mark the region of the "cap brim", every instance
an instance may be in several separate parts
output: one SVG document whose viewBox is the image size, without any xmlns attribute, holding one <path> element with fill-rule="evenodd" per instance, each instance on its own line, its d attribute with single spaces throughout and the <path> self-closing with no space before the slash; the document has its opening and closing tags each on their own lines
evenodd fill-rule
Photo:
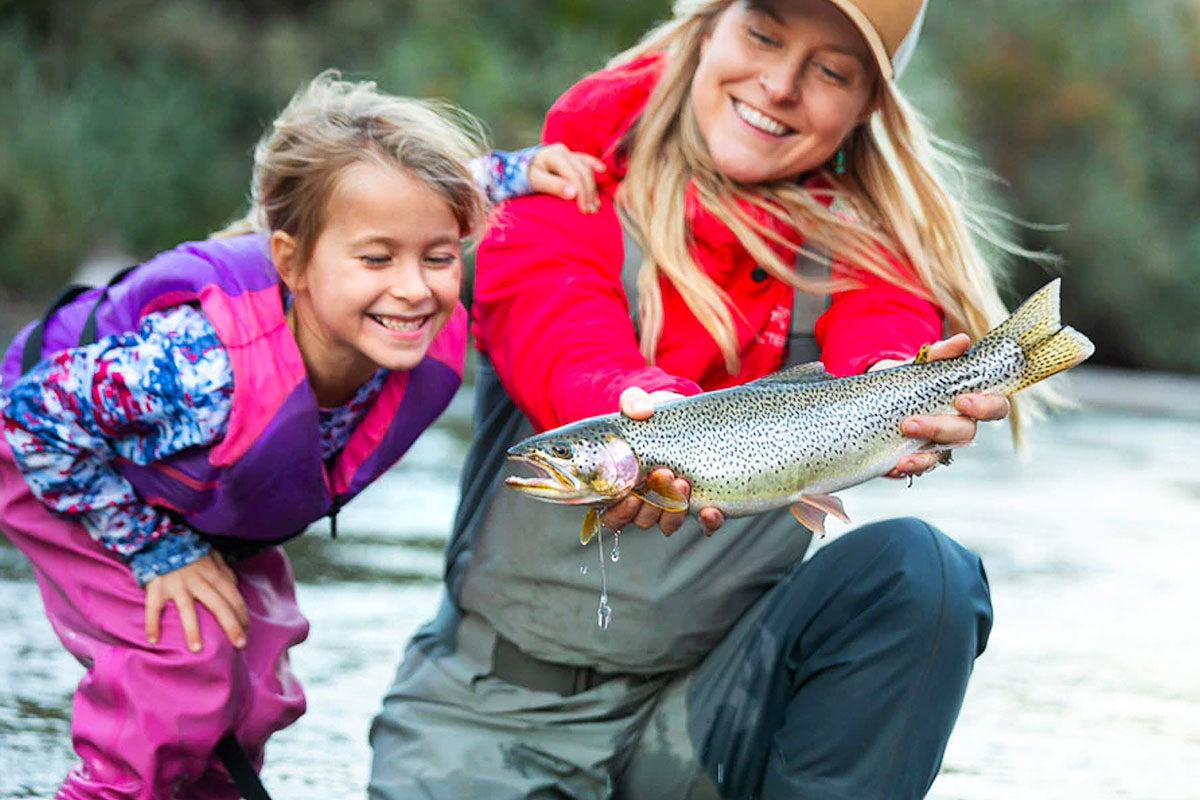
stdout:
<svg viewBox="0 0 1200 800">
<path fill-rule="evenodd" d="M 844 13 L 856 27 L 868 45 L 885 80 L 891 80 L 894 76 L 891 60 L 875 27 L 859 9 L 856 5 L 846 0 L 827 0 Z"/>
</svg>

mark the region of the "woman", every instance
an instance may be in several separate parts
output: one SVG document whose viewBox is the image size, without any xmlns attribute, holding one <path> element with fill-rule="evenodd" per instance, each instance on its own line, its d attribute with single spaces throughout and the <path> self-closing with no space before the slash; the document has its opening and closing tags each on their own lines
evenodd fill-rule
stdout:
<svg viewBox="0 0 1200 800">
<path fill-rule="evenodd" d="M 832 373 L 848 374 L 911 357 L 946 329 L 958 335 L 932 346 L 931 358 L 958 354 L 1002 312 L 991 278 L 970 242 L 958 210 L 926 166 L 927 140 L 892 84 L 915 40 L 924 5 L 917 0 L 686 0 L 671 21 L 566 93 L 548 114 L 543 138 L 604 159 L 597 214 L 573 213 L 562 204 L 531 197 L 508 204 L 480 247 L 474 297 L 480 364 L 476 432 L 448 558 L 447 593 L 439 615 L 414 638 L 373 729 L 372 797 L 745 797 L 862 798 L 923 796 L 935 777 L 972 668 L 991 627 L 990 599 L 980 560 L 940 532 L 913 518 L 876 523 L 844 535 L 802 564 L 809 540 L 786 511 L 724 523 L 716 509 L 703 510 L 699 525 L 628 498 L 605 513 L 610 527 L 658 525 L 671 539 L 625 534 L 604 575 L 575 541 L 580 513 L 497 490 L 506 446 L 531 432 L 614 409 L 644 417 L 661 398 L 738 384 L 818 354 Z M 970 440 L 977 420 L 1006 416 L 1004 399 L 963 395 L 956 415 L 909 419 L 905 434 L 945 442 Z M 895 475 L 919 473 L 933 465 L 926 455 L 899 462 Z"/>
</svg>

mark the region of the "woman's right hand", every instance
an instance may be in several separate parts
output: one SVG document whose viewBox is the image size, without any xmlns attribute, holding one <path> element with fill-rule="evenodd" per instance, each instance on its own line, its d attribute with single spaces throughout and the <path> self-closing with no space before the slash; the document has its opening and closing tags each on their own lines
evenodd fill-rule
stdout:
<svg viewBox="0 0 1200 800">
<path fill-rule="evenodd" d="M 687 515 L 687 511 L 675 512 L 665 511 L 642 500 L 631 494 L 608 508 L 601 516 L 602 523 L 611 529 L 618 530 L 631 523 L 642 529 L 647 529 L 657 524 L 664 535 L 669 536 L 681 527 Z M 649 418 L 653 413 L 656 404 L 683 397 L 678 393 L 666 391 L 647 392 L 637 387 L 630 387 L 620 394 L 619 403 L 621 413 L 630 418 L 640 420 Z M 723 525 L 724 517 L 718 509 L 712 506 L 701 509 L 699 518 L 706 535 L 710 535 Z M 669 469 L 661 468 L 654 471 L 665 480 L 673 480 L 676 489 L 686 498 L 690 496 L 690 486 L 686 480 L 676 476 Z"/>
<path fill-rule="evenodd" d="M 145 629 L 147 640 L 152 644 L 157 643 L 160 635 L 160 621 L 163 609 L 168 600 L 175 602 L 189 649 L 193 652 L 199 652 L 203 646 L 195 606 L 196 600 L 204 605 L 216 618 L 232 644 L 238 648 L 244 648 L 249 621 L 246 608 L 238 590 L 236 575 L 215 549 L 194 562 L 154 578 L 146 584 Z"/>
</svg>

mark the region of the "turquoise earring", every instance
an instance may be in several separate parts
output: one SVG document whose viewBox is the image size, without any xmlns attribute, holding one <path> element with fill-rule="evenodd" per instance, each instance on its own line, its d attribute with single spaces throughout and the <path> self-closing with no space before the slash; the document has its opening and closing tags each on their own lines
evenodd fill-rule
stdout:
<svg viewBox="0 0 1200 800">
<path fill-rule="evenodd" d="M 845 165 L 845 158 L 844 153 L 840 148 L 836 154 L 834 170 L 837 175 L 842 175 L 846 172 Z"/>
</svg>

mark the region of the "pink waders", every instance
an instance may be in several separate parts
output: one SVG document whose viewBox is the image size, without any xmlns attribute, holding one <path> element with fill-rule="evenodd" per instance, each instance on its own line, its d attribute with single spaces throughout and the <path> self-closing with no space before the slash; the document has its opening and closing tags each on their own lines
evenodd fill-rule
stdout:
<svg viewBox="0 0 1200 800">
<path fill-rule="evenodd" d="M 8 444 L 0 437 L 0 528 L 32 562 L 48 617 L 62 643 L 87 669 L 74 695 L 72 740 L 83 763 L 70 771 L 56 796 L 60 800 L 151 800 L 224 800 L 238 797 L 224 768 L 212 754 L 217 741 L 231 730 L 258 768 L 268 736 L 296 720 L 305 710 L 303 691 L 288 667 L 287 649 L 305 639 L 309 626 L 296 605 L 289 562 L 278 547 L 233 566 L 250 618 L 247 647 L 235 650 L 212 615 L 196 604 L 204 647 L 198 654 L 188 651 L 173 603 L 164 610 L 159 644 L 150 646 L 144 635 L 144 593 L 120 559 L 93 540 L 80 524 L 51 514 L 30 491 L 13 460 Z"/>
</svg>

